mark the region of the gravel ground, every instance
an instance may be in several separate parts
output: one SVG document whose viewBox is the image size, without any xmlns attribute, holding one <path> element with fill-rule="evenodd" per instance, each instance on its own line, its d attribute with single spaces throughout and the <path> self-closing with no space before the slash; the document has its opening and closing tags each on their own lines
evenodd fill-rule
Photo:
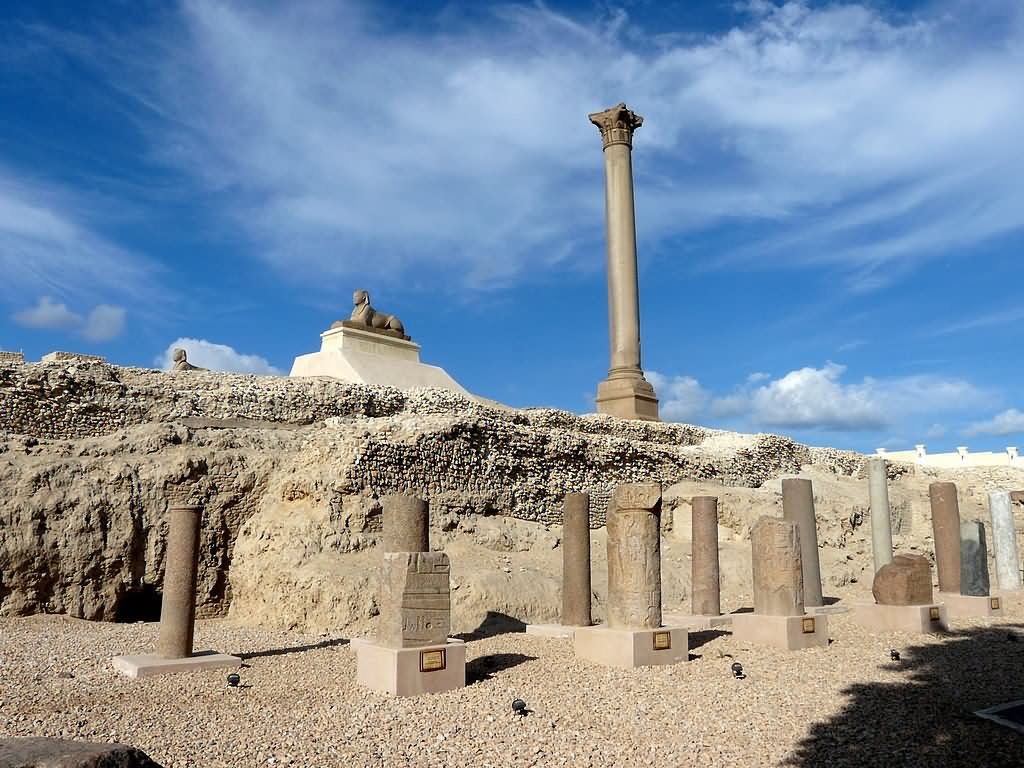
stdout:
<svg viewBox="0 0 1024 768">
<path fill-rule="evenodd" d="M 110 657 L 153 649 L 157 624 L 101 624 L 55 616 L 0 620 L 0 736 L 47 736 L 126 743 L 139 747 L 164 766 L 450 766 L 869 766 L 1024 766 L 1024 735 L 970 716 L 969 711 L 1024 697 L 1024 601 L 1015 601 L 1001 620 L 957 621 L 946 636 L 868 635 L 846 614 L 830 616 L 830 647 L 789 653 L 743 645 L 721 632 L 691 633 L 691 661 L 682 665 L 626 671 L 577 662 L 568 641 L 509 633 L 468 642 L 467 688 L 434 696 L 394 699 L 355 687 L 355 655 L 344 638 L 241 628 L 220 620 L 198 622 L 196 647 L 246 655 L 242 688 L 227 688 L 223 670 L 134 680 L 113 673 Z M 511 713 L 511 701 L 518 696 L 527 702 L 531 713 L 521 718 Z M 729 670 L 734 660 L 742 663 L 748 677 L 736 681 Z M 890 647 L 901 651 L 900 662 L 889 660 Z M 845 603 L 864 596 L 848 592 Z"/>
</svg>

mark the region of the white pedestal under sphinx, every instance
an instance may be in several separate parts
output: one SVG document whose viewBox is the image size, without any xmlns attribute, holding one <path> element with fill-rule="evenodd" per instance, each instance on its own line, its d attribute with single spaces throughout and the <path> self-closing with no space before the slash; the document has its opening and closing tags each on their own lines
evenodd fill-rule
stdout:
<svg viewBox="0 0 1024 768">
<path fill-rule="evenodd" d="M 395 386 L 400 389 L 427 387 L 445 389 L 469 396 L 468 392 L 441 367 L 420 363 L 420 346 L 405 335 L 403 325 L 394 316 L 376 312 L 369 304 L 369 296 L 364 290 L 355 291 L 352 319 L 338 322 L 321 334 L 321 351 L 299 356 L 293 362 L 290 377 L 327 376 L 354 383 Z"/>
</svg>

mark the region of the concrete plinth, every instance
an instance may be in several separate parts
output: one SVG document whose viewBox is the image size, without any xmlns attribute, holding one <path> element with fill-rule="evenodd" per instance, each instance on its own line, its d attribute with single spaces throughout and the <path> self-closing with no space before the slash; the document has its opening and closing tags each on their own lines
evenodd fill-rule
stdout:
<svg viewBox="0 0 1024 768">
<path fill-rule="evenodd" d="M 112 661 L 116 671 L 133 678 L 141 678 L 173 673 L 222 668 L 239 667 L 242 662 L 241 658 L 210 651 L 201 651 L 185 658 L 167 658 L 153 654 L 125 655 L 115 657 Z"/>
<path fill-rule="evenodd" d="M 733 639 L 743 642 L 787 650 L 799 650 L 815 647 L 827 647 L 829 641 L 828 632 L 827 616 L 782 616 L 755 614 L 733 614 Z"/>
<path fill-rule="evenodd" d="M 928 605 L 910 605 L 906 606 L 865 603 L 854 605 L 853 618 L 858 624 L 871 632 L 881 633 L 898 631 L 912 633 L 930 633 L 948 630 L 948 619 L 946 607 L 938 604 Z"/>
<path fill-rule="evenodd" d="M 524 632 L 529 635 L 561 639 L 573 639 L 576 627 L 557 624 L 527 624 Z"/>
<path fill-rule="evenodd" d="M 466 648 L 464 643 L 450 640 L 446 643 L 412 648 L 391 648 L 368 642 L 359 643 L 355 648 L 357 659 L 357 683 L 373 690 L 397 696 L 409 696 L 427 693 L 436 693 L 465 687 Z"/>
<path fill-rule="evenodd" d="M 847 605 L 834 604 L 830 605 L 805 607 L 805 614 L 810 615 L 827 615 L 848 613 L 850 609 Z"/>
<path fill-rule="evenodd" d="M 321 351 L 295 357 L 289 377 L 327 376 L 349 382 L 393 386 L 403 390 L 418 387 L 440 388 L 467 395 L 467 391 L 442 368 L 420 363 L 420 347 L 415 343 L 386 334 L 349 327 L 338 327 L 321 333 Z"/>
<path fill-rule="evenodd" d="M 937 601 L 945 606 L 949 618 L 975 618 L 998 617 L 1003 615 L 1003 599 L 999 596 L 976 596 L 946 593 L 940 592 Z"/>
<path fill-rule="evenodd" d="M 611 629 L 601 625 L 596 627 L 577 628 L 574 635 L 574 650 L 577 657 L 603 665 L 631 669 L 639 667 L 673 664 L 688 660 L 688 631 L 681 627 L 666 627 L 651 629 Z"/>
<path fill-rule="evenodd" d="M 599 382 L 595 402 L 598 412 L 626 419 L 633 419 L 659 421 L 658 402 L 653 386 L 643 378 L 638 376 L 634 378 L 608 379 Z"/>
</svg>

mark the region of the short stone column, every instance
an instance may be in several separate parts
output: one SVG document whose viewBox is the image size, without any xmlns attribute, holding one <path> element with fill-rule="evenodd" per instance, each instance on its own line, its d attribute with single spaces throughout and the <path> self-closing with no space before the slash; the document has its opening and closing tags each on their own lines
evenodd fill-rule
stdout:
<svg viewBox="0 0 1024 768">
<path fill-rule="evenodd" d="M 960 594 L 960 518 L 956 485 L 950 482 L 934 482 L 929 485 L 929 493 L 933 527 L 936 567 L 940 593 Z"/>
<path fill-rule="evenodd" d="M 967 596 L 982 597 L 988 596 L 990 592 L 990 583 L 988 571 L 988 557 L 984 524 L 980 521 L 962 521 L 960 527 L 960 593 Z"/>
<path fill-rule="evenodd" d="M 384 545 L 384 552 L 429 552 L 429 515 L 427 502 L 414 496 L 406 495 L 389 495 L 382 499 L 383 514 L 382 518 Z"/>
<path fill-rule="evenodd" d="M 874 568 L 876 572 L 892 560 L 893 554 L 891 524 L 891 514 L 888 495 L 887 461 L 883 458 L 873 458 L 868 460 L 868 472 Z"/>
<path fill-rule="evenodd" d="M 692 541 L 691 562 L 692 568 L 691 591 L 691 613 L 696 616 L 717 616 L 721 614 L 720 591 L 720 575 L 718 529 L 718 498 L 713 496 L 697 496 L 691 500 L 692 518 Z"/>
<path fill-rule="evenodd" d="M 808 607 L 819 607 L 823 605 L 823 600 L 812 484 L 810 480 L 799 478 L 782 479 L 783 518 L 797 523 L 800 533 L 804 604 Z"/>
<path fill-rule="evenodd" d="M 783 616 L 803 615 L 805 609 L 805 595 L 803 578 L 801 533 L 798 522 L 769 516 L 761 516 L 751 530 L 753 591 L 755 614 Z"/>
<path fill-rule="evenodd" d="M 175 505 L 170 507 L 170 522 L 166 554 L 157 655 L 169 659 L 179 659 L 191 656 L 193 651 L 194 627 L 199 548 L 202 507 L 195 505 Z"/>
<path fill-rule="evenodd" d="M 993 546 L 998 587 L 1003 590 L 1020 590 L 1022 586 L 1020 567 L 1020 556 L 1017 539 L 1010 493 L 1002 491 L 988 494 L 993 536 Z"/>
<path fill-rule="evenodd" d="M 568 626 L 588 626 L 592 625 L 591 594 L 590 505 L 589 495 L 585 493 L 566 494 L 563 507 L 562 545 L 563 549 L 563 575 L 561 624 Z"/>
<path fill-rule="evenodd" d="M 622 484 L 616 489 L 607 513 L 607 555 L 608 567 L 607 626 L 613 629 L 659 628 L 662 623 L 660 530 L 661 492 L 659 484 Z"/>
</svg>

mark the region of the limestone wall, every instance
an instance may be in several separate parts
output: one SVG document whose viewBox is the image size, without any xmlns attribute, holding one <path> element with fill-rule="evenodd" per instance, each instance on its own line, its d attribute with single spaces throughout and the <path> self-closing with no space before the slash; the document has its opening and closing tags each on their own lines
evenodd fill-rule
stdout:
<svg viewBox="0 0 1024 768">
<path fill-rule="evenodd" d="M 7 365 L 20 365 L 24 363 L 24 355 L 20 352 L 4 351 L 0 350 L 0 366 Z"/>
</svg>

